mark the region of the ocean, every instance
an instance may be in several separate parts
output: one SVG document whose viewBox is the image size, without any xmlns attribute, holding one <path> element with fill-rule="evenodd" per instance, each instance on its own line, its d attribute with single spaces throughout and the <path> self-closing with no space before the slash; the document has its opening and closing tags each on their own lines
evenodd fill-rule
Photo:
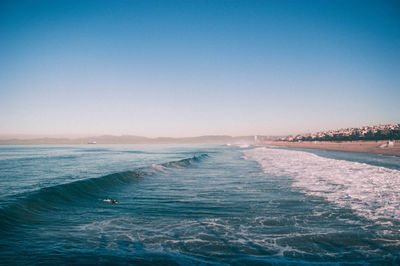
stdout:
<svg viewBox="0 0 400 266">
<path fill-rule="evenodd" d="M 400 157 L 330 151 L 249 146 L 207 145 L 52 145 L 29 146 L 0 146 L 0 265 L 53 264 L 216 265 L 254 265 L 277 264 L 299 265 L 322 264 L 394 264 L 400 264 Z"/>
</svg>

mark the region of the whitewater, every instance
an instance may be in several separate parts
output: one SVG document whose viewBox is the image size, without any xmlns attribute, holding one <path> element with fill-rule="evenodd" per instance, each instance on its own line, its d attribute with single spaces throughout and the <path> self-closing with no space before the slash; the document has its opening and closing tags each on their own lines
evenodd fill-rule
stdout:
<svg viewBox="0 0 400 266">
<path fill-rule="evenodd" d="M 400 264 L 400 158 L 380 155 L 327 151 L 297 150 L 284 148 L 224 145 L 48 145 L 34 146 L 10 145 L 0 147 L 0 264 L 129 264 L 228 265 L 287 264 L 291 265 L 330 264 Z"/>
<path fill-rule="evenodd" d="M 354 162 L 321 157 L 309 152 L 262 147 L 245 151 L 246 159 L 254 160 L 258 162 L 265 173 L 276 176 L 289 176 L 293 178 L 292 186 L 300 188 L 308 195 L 325 198 L 339 207 L 350 208 L 366 218 L 376 220 L 400 219 L 400 171 L 358 162 Z"/>
</svg>

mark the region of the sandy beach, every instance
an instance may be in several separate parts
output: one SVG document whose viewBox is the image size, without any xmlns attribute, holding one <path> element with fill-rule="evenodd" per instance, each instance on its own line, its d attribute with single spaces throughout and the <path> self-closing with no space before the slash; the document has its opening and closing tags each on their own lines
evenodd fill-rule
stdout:
<svg viewBox="0 0 400 266">
<path fill-rule="evenodd" d="M 400 141 L 396 140 L 398 141 L 394 141 L 392 146 L 387 146 L 387 141 L 359 141 L 337 142 L 323 141 L 311 142 L 292 142 L 280 141 L 265 143 L 266 145 L 279 146 L 289 147 L 304 148 L 319 149 L 330 150 L 343 151 L 358 152 L 378 154 L 396 156 L 400 156 Z"/>
</svg>

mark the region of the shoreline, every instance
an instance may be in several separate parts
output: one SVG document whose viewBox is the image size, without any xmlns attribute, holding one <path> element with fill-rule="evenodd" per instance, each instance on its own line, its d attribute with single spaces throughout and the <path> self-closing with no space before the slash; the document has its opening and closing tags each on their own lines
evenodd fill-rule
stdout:
<svg viewBox="0 0 400 266">
<path fill-rule="evenodd" d="M 353 152 L 368 153 L 385 155 L 394 156 L 400 157 L 400 140 L 395 140 L 397 141 L 393 141 L 393 146 L 387 147 L 380 147 L 388 142 L 386 141 L 340 141 L 342 142 L 334 141 L 310 141 L 294 142 L 280 141 L 266 142 L 262 144 L 266 145 L 296 148 L 301 148 L 318 149 L 325 150 L 342 151 Z"/>
</svg>

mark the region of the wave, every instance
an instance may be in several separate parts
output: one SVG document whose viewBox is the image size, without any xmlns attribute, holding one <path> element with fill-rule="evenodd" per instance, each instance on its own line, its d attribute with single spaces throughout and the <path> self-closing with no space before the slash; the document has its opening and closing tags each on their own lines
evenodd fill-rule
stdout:
<svg viewBox="0 0 400 266">
<path fill-rule="evenodd" d="M 78 157 L 77 155 L 69 154 L 65 155 L 60 155 L 54 156 L 44 155 L 36 156 L 38 155 L 26 156 L 27 155 L 21 156 L 15 156 L 9 157 L 5 156 L 1 158 L 0 159 L 0 163 L 9 163 L 14 161 L 19 164 L 23 164 L 33 162 L 31 161 L 44 160 L 57 160 L 74 159 Z"/>
<path fill-rule="evenodd" d="M 342 208 L 350 208 L 360 215 L 370 220 L 386 222 L 385 220 L 400 220 L 400 171 L 398 170 L 351 161 L 332 159 L 318 156 L 312 153 L 300 151 L 268 148 L 262 147 L 244 151 L 245 158 L 251 160 L 258 162 L 265 173 L 275 176 L 288 176 L 293 178 L 293 186 L 299 188 L 308 195 L 313 196 L 322 197 Z"/>
<path fill-rule="evenodd" d="M 0 209 L 0 232 L 8 229 L 9 227 L 22 222 L 32 223 L 41 212 L 47 210 L 56 210 L 72 204 L 88 200 L 92 201 L 97 200 L 100 192 L 106 192 L 115 186 L 127 184 L 135 182 L 140 178 L 162 173 L 172 168 L 180 168 L 187 167 L 208 157 L 207 153 L 176 161 L 172 161 L 161 164 L 154 164 L 149 167 L 139 168 L 133 171 L 127 171 L 119 172 L 96 178 L 91 178 L 43 188 L 33 192 L 28 193 L 19 200 L 10 205 Z"/>
</svg>

